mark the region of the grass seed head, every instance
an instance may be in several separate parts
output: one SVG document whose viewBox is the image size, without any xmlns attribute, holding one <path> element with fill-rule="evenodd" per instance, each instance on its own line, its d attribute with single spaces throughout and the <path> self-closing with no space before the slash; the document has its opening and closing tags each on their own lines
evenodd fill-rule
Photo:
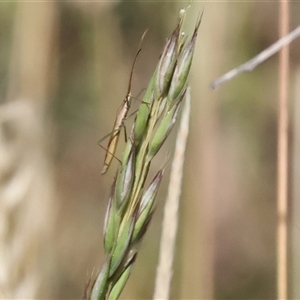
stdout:
<svg viewBox="0 0 300 300">
<path fill-rule="evenodd" d="M 180 14 L 179 21 L 174 31 L 165 46 L 156 68 L 148 86 L 137 114 L 128 140 L 123 155 L 121 164 L 114 182 L 105 219 L 104 244 L 107 259 L 91 291 L 89 299 L 96 300 L 117 299 L 122 291 L 129 276 L 137 254 L 137 250 L 153 216 L 156 196 L 164 173 L 164 168 L 158 172 L 149 185 L 145 187 L 152 160 L 160 150 L 175 124 L 181 104 L 185 97 L 187 79 L 191 66 L 200 20 L 198 21 L 191 39 L 189 43 L 181 30 L 186 11 L 182 10 Z"/>
<path fill-rule="evenodd" d="M 167 42 L 162 54 L 158 65 L 158 69 L 156 81 L 156 91 L 155 95 L 158 97 L 162 96 L 169 87 L 171 79 L 173 75 L 174 69 L 176 65 L 177 56 L 177 52 L 176 52 L 178 44 L 180 33 L 181 26 L 178 24 L 171 37 Z"/>
<path fill-rule="evenodd" d="M 136 146 L 138 146 L 138 145 L 144 136 L 146 132 L 146 130 L 150 116 L 151 107 L 154 99 L 154 84 L 156 76 L 156 71 L 155 71 L 146 90 L 145 94 L 142 100 L 142 102 L 137 113 L 137 114 L 134 126 L 134 132 L 133 139 Z"/>
<path fill-rule="evenodd" d="M 148 155 L 149 159 L 151 159 L 155 156 L 162 146 L 170 133 L 176 121 L 177 116 L 179 111 L 180 105 L 184 97 L 185 93 L 183 93 L 183 94 L 177 102 L 165 115 L 162 119 L 151 141 L 150 140 Z"/>
</svg>

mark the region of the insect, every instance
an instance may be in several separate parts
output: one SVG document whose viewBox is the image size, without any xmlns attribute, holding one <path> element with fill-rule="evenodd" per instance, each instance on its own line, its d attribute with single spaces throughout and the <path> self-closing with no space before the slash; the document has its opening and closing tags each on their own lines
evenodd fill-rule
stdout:
<svg viewBox="0 0 300 300">
<path fill-rule="evenodd" d="M 115 154 L 121 130 L 124 125 L 124 120 L 127 118 L 128 112 L 131 106 L 132 102 L 131 86 L 133 74 L 134 69 L 137 58 L 142 49 L 140 47 L 135 56 L 131 70 L 129 80 L 128 86 L 127 93 L 122 103 L 117 112 L 116 118 L 114 123 L 112 133 L 108 136 L 110 136 L 107 148 L 105 149 L 106 153 L 102 170 L 100 174 L 105 174 L 107 171 Z M 97 143 L 103 148 L 100 144 L 107 136 L 104 137 Z M 141 41 L 145 35 L 146 31 L 142 36 Z M 125 140 L 126 138 L 126 132 L 125 134 Z"/>
</svg>

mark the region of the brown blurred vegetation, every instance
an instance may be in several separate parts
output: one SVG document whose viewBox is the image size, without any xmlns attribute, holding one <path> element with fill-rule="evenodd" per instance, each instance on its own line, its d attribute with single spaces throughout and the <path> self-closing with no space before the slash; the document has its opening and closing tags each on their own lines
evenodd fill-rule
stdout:
<svg viewBox="0 0 300 300">
<path fill-rule="evenodd" d="M 147 83 L 155 67 L 166 38 L 170 35 L 177 19 L 178 10 L 187 4 L 175 2 L 124 2 L 81 2 L 1 3 L 0 28 L 1 45 L 0 50 L 1 102 L 2 108 L 14 102 L 22 117 L 22 105 L 27 102 L 34 112 L 30 116 L 39 120 L 30 127 L 18 153 L 22 155 L 36 143 L 33 127 L 40 126 L 37 144 L 46 163 L 36 175 L 46 181 L 40 184 L 38 194 L 38 207 L 27 193 L 22 200 L 31 204 L 17 208 L 22 216 L 30 211 L 32 220 L 42 215 L 37 234 L 27 243 L 36 243 L 35 251 L 28 251 L 21 264 L 34 261 L 38 278 L 34 298 L 80 298 L 86 281 L 94 268 L 98 270 L 103 262 L 102 231 L 104 215 L 117 161 L 106 176 L 100 174 L 104 152 L 97 144 L 98 139 L 110 132 L 116 111 L 126 92 L 130 67 L 142 33 L 149 27 L 133 78 L 133 91 L 136 95 Z M 186 24 L 187 31 L 191 33 L 200 11 L 204 11 L 190 82 L 192 89 L 192 118 L 184 178 L 184 191 L 181 204 L 181 218 L 173 285 L 173 299 L 274 299 L 276 290 L 275 284 L 276 158 L 276 128 L 278 85 L 278 56 L 273 57 L 251 73 L 242 75 L 214 92 L 208 86 L 219 75 L 251 58 L 278 38 L 278 4 L 274 2 L 242 2 L 209 2 L 192 4 Z M 142 246 L 132 275 L 122 297 L 128 299 L 149 299 L 152 295 L 160 232 L 163 201 L 168 180 L 166 175 L 159 197 L 158 209 Z M 299 66 L 300 44 L 297 40 L 291 47 L 291 79 Z M 300 24 L 300 3 L 292 2 L 291 7 L 291 29 Z M 166 155 L 173 146 L 174 138 L 170 138 L 161 155 L 153 164 L 153 170 L 164 161 Z M 21 223 L 17 220 L 14 226 L 31 225 L 27 230 L 32 232 L 32 222 Z M 15 136 L 4 137 L 0 142 L 11 144 Z M 17 278 L 21 275 L 17 272 L 6 276 Z M 1 177 L 3 190 L 8 182 Z M 37 186 L 34 180 L 32 188 Z"/>
</svg>

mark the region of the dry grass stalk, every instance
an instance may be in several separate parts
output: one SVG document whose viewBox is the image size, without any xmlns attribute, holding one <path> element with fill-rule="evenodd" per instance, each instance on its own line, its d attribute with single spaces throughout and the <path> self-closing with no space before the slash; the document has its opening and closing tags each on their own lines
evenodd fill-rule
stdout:
<svg viewBox="0 0 300 300">
<path fill-rule="evenodd" d="M 160 246 L 159 262 L 157 268 L 155 288 L 153 299 L 170 299 L 170 289 L 173 272 L 173 262 L 175 254 L 175 246 L 178 224 L 178 213 L 181 191 L 183 168 L 187 138 L 189 130 L 190 103 L 191 99 L 190 88 L 187 88 L 186 97 L 179 129 L 177 136 L 170 178 L 168 193 L 164 209 L 164 213 L 162 231 Z"/>
<path fill-rule="evenodd" d="M 117 299 L 122 291 L 130 274 L 132 267 L 137 255 L 139 246 L 153 215 L 155 198 L 164 173 L 164 167 L 159 170 L 148 187 L 144 188 L 151 162 L 164 143 L 171 131 L 176 121 L 180 107 L 186 96 L 187 84 L 187 79 L 191 66 L 200 20 L 196 24 L 194 32 L 189 42 L 182 32 L 182 25 L 186 11 L 181 9 L 178 23 L 170 39 L 167 41 L 157 67 L 150 81 L 132 127 L 130 137 L 125 148 L 121 164 L 114 181 L 105 220 L 104 237 L 104 246 L 107 258 L 96 280 L 92 283 L 90 291 L 86 291 L 84 298 L 88 298 L 92 300 L 109 299 Z"/>
<path fill-rule="evenodd" d="M 278 134 L 277 171 L 277 299 L 283 300 L 288 298 L 288 267 L 287 263 L 288 247 L 288 226 L 287 222 L 288 206 L 288 91 L 289 55 L 289 48 L 287 44 L 280 52 L 279 81 L 279 95 Z M 282 0 L 280 2 L 280 26 L 279 28 L 281 37 L 287 35 L 289 28 L 289 3 Z"/>
</svg>

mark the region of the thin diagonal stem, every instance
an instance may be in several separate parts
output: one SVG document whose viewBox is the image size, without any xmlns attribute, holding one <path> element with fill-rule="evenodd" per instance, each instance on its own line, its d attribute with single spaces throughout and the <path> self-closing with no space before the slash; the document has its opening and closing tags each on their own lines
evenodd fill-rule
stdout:
<svg viewBox="0 0 300 300">
<path fill-rule="evenodd" d="M 256 56 L 250 60 L 234 69 L 231 70 L 215 80 L 210 85 L 212 89 L 215 89 L 221 85 L 231 80 L 237 76 L 245 72 L 250 72 L 260 64 L 285 47 L 298 37 L 300 37 L 300 25 L 298 27 L 288 34 L 287 34 L 277 41 Z M 285 2 L 284 0 L 281 1 Z"/>
</svg>

